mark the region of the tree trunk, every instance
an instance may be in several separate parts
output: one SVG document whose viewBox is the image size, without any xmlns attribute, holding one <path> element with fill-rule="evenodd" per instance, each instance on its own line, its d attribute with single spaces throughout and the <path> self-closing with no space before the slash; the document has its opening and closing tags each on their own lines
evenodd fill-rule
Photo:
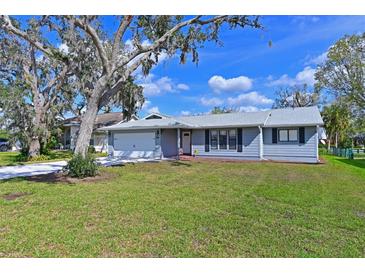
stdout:
<svg viewBox="0 0 365 274">
<path fill-rule="evenodd" d="M 335 147 L 338 148 L 338 134 L 336 131 L 335 138 Z"/>
<path fill-rule="evenodd" d="M 327 150 L 329 153 L 331 146 L 331 137 L 329 134 L 327 144 Z"/>
<path fill-rule="evenodd" d="M 85 112 L 82 117 L 79 131 L 76 143 L 74 154 L 81 154 L 84 158 L 86 157 L 89 145 L 93 130 L 93 127 L 98 110 L 99 106 L 98 105 L 98 100 L 99 100 L 98 96 L 93 96 L 88 103 L 87 108 Z"/>
<path fill-rule="evenodd" d="M 36 105 L 35 108 L 35 112 L 36 112 L 34 121 L 33 125 L 32 134 L 29 146 L 28 155 L 29 159 L 40 155 L 41 150 L 41 146 L 40 139 L 41 139 L 40 132 L 45 125 L 44 126 L 43 120 L 44 122 L 44 113 L 40 108 L 40 107 Z"/>
<path fill-rule="evenodd" d="M 40 155 L 40 142 L 38 136 L 36 136 L 32 137 L 29 147 L 28 156 L 28 157 L 32 158 Z"/>
</svg>

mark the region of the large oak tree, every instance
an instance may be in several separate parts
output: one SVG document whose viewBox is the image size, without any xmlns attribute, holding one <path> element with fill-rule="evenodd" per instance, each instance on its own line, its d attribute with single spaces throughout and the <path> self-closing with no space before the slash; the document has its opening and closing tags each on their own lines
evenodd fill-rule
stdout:
<svg viewBox="0 0 365 274">
<path fill-rule="evenodd" d="M 49 58 L 40 51 L 38 47 L 26 40 L 14 35 L 5 32 L 0 29 L 0 79 L 1 83 L 0 100 L 0 107 L 2 110 L 2 120 L 5 125 L 22 144 L 23 151 L 30 157 L 34 157 L 40 154 L 41 148 L 46 145 L 51 130 L 57 116 L 63 112 L 67 104 L 71 101 L 72 93 L 69 88 L 69 79 L 70 67 L 67 62 L 62 62 L 57 59 Z M 42 41 L 41 30 L 36 20 L 30 19 L 27 23 L 28 27 L 27 34 L 30 40 Z M 13 21 L 15 25 L 19 25 L 19 21 Z"/>
<path fill-rule="evenodd" d="M 138 88 L 130 83 L 136 70 L 140 69 L 145 76 L 158 62 L 162 53 L 170 56 L 179 55 L 181 63 L 185 63 L 190 55 L 192 62 L 198 63 L 198 49 L 203 46 L 205 42 L 210 41 L 220 43 L 219 34 L 221 29 L 224 25 L 230 29 L 241 27 L 261 28 L 258 17 L 252 16 L 124 16 L 114 17 L 116 25 L 116 30 L 112 33 L 104 27 L 102 18 L 95 16 L 67 16 L 45 17 L 39 20 L 39 24 L 47 25 L 50 31 L 56 31 L 63 44 L 67 45 L 69 54 L 65 55 L 59 52 L 56 47 L 37 39 L 29 38 L 26 31 L 14 25 L 8 16 L 2 16 L 3 21 L 2 28 L 9 32 L 30 42 L 35 47 L 51 58 L 71 63 L 80 84 L 81 91 L 85 94 L 86 104 L 86 110 L 83 114 L 75 151 L 85 156 L 93 128 L 93 124 L 97 113 L 104 106 L 109 104 L 117 94 L 129 93 L 133 95 L 138 93 Z"/>
</svg>

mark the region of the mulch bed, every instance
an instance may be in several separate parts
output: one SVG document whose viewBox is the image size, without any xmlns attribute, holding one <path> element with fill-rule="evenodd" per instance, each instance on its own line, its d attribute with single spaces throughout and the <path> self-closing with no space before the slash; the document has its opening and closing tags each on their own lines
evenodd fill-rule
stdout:
<svg viewBox="0 0 365 274">
<path fill-rule="evenodd" d="M 62 172 L 58 173 L 54 173 L 39 175 L 31 176 L 26 178 L 26 180 L 33 182 L 54 183 L 64 183 L 68 184 L 85 183 L 94 183 L 107 180 L 115 177 L 117 176 L 113 173 L 107 172 L 100 172 L 97 176 L 93 177 L 79 178 L 74 178 L 70 177 L 65 173 Z"/>
<path fill-rule="evenodd" d="M 3 199 L 7 200 L 8 201 L 14 200 L 21 197 L 29 195 L 31 195 L 31 193 L 21 192 L 13 192 L 15 193 L 11 193 L 3 195 L 2 194 Z"/>
</svg>

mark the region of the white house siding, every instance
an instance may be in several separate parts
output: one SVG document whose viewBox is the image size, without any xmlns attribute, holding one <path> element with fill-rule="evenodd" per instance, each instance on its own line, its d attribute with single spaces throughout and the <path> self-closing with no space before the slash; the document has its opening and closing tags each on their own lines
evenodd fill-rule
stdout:
<svg viewBox="0 0 365 274">
<path fill-rule="evenodd" d="M 260 154 L 260 147 L 259 149 L 260 144 L 260 140 L 259 136 L 260 132 L 258 127 L 253 127 L 255 128 L 243 128 L 243 152 L 245 156 L 259 158 Z"/>
<path fill-rule="evenodd" d="M 178 155 L 177 142 L 177 130 L 175 129 L 162 129 L 161 132 L 161 148 L 163 157 L 173 157 Z"/>
<path fill-rule="evenodd" d="M 305 144 L 299 144 L 299 142 L 293 143 L 280 143 L 279 139 L 277 144 L 272 144 L 272 128 L 263 128 L 263 138 L 264 146 L 263 153 L 265 159 L 281 161 L 305 162 L 312 163 L 316 163 L 318 159 L 317 158 L 317 134 L 316 127 L 305 127 Z M 297 126 L 292 128 L 298 128 Z"/>
<path fill-rule="evenodd" d="M 152 158 L 154 159 L 162 157 L 162 154 L 160 140 L 160 130 L 135 130 L 133 131 L 114 131 L 110 133 L 109 139 L 108 154 L 112 156 L 130 158 Z M 135 138 L 135 144 L 133 144 L 133 140 L 131 140 L 131 137 Z M 123 143 L 123 136 L 125 139 L 125 143 Z M 152 144 L 148 144 L 150 143 L 152 137 Z M 136 149 L 132 148 L 135 145 Z M 121 146 L 124 149 L 120 149 Z"/>
<path fill-rule="evenodd" d="M 205 152 L 205 129 L 197 129 L 192 130 L 192 153 L 198 156 L 203 156 L 218 157 L 227 158 L 248 159 L 259 160 L 259 131 L 258 127 L 251 127 L 249 128 L 242 128 L 242 152 L 237 152 L 237 150 L 214 150 L 210 149 L 209 152 Z"/>
<path fill-rule="evenodd" d="M 93 141 L 93 145 L 96 151 L 99 152 L 106 152 L 107 150 L 107 135 L 104 133 L 94 133 L 92 136 Z"/>
<path fill-rule="evenodd" d="M 79 127 L 77 126 L 71 126 L 70 129 L 70 149 L 72 150 L 74 149 L 76 145 L 77 137 L 79 131 Z"/>
</svg>

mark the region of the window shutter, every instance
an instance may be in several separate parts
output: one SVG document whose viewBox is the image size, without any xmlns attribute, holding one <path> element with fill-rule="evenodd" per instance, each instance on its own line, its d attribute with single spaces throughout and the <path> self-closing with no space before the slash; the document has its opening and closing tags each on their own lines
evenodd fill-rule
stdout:
<svg viewBox="0 0 365 274">
<path fill-rule="evenodd" d="M 242 152 L 242 128 L 237 128 L 237 138 L 238 142 L 237 147 L 237 152 Z"/>
<path fill-rule="evenodd" d="M 272 143 L 275 144 L 277 143 L 277 128 L 272 128 Z"/>
<path fill-rule="evenodd" d="M 209 131 L 207 128 L 205 131 L 205 152 L 209 152 Z"/>
<path fill-rule="evenodd" d="M 299 143 L 304 144 L 305 142 L 305 129 L 304 127 L 300 127 L 299 130 Z"/>
</svg>

